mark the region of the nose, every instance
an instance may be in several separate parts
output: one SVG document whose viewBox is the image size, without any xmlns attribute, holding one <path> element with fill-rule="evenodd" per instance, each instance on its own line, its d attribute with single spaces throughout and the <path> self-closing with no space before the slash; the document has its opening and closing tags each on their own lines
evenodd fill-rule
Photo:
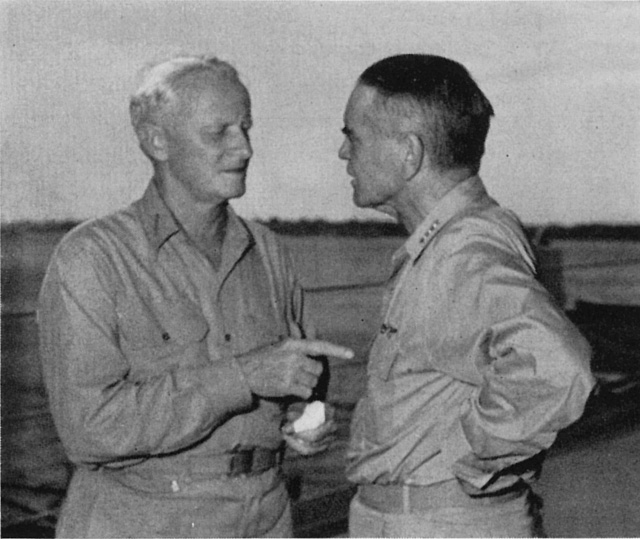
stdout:
<svg viewBox="0 0 640 539">
<path fill-rule="evenodd" d="M 232 137 L 232 141 L 230 145 L 233 150 L 247 160 L 252 157 L 253 151 L 250 140 L 249 133 L 245 130 L 241 128 L 237 128 L 237 130 Z"/>
<path fill-rule="evenodd" d="M 338 155 L 340 159 L 345 160 L 349 160 L 350 158 L 350 145 L 348 139 L 345 138 L 339 150 Z"/>
</svg>

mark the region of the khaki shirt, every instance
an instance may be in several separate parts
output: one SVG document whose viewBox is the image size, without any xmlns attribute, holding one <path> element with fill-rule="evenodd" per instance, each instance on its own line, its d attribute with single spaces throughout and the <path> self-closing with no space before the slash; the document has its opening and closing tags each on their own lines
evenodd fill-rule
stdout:
<svg viewBox="0 0 640 539">
<path fill-rule="evenodd" d="M 541 453 L 553 443 L 558 431 L 579 418 L 594 382 L 589 369 L 590 347 L 535 278 L 534 257 L 515 215 L 499 207 L 487 194 L 479 177 L 472 177 L 449 192 L 394 256 L 395 272 L 386 291 L 380 327 L 369 354 L 367 391 L 355 410 L 346 474 L 354 483 L 396 483 L 426 485 L 457 478 L 469 493 L 502 489 L 521 479 L 529 480 L 539 468 Z"/>
<path fill-rule="evenodd" d="M 275 401 L 254 397 L 234 356 L 290 336 L 301 336 L 302 294 L 276 237 L 265 228 L 238 218 L 230 207 L 220 269 L 216 271 L 180 228 L 152 182 L 141 199 L 122 211 L 82 225 L 70 232 L 56 249 L 49 266 L 40 294 L 39 317 L 42 363 L 53 416 L 63 444 L 71 461 L 81 466 L 100 467 L 142 466 L 155 460 L 169 469 L 188 457 L 206 458 L 246 444 L 275 448 L 281 444 L 282 405 Z"/>
</svg>

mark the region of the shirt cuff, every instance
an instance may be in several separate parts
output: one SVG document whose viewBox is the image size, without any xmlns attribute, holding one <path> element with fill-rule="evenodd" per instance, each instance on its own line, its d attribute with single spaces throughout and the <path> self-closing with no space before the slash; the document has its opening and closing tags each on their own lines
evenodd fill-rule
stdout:
<svg viewBox="0 0 640 539">
<path fill-rule="evenodd" d="M 526 469 L 520 474 L 509 473 L 501 474 L 501 464 L 505 464 L 504 459 L 492 459 L 482 460 L 475 455 L 466 437 L 460 419 L 456 421 L 442 451 L 448 451 L 451 456 L 451 471 L 459 482 L 464 492 L 471 496 L 477 496 L 500 492 L 512 487 L 522 479 L 526 481 L 533 479 L 536 474 L 535 469 Z"/>
<path fill-rule="evenodd" d="M 212 366 L 211 371 L 211 377 L 214 381 L 210 383 L 204 383 L 205 390 L 211 396 L 212 400 L 231 410 L 246 409 L 250 408 L 254 402 L 253 395 L 242 371 L 234 357 L 229 358 L 219 362 Z"/>
<path fill-rule="evenodd" d="M 474 455 L 473 450 L 464 433 L 460 419 L 456 419 L 446 440 L 443 446 L 443 451 L 448 456 L 451 463 L 451 471 L 461 484 L 464 491 L 468 494 L 480 494 L 493 477 L 494 471 L 482 470 L 482 462 Z"/>
</svg>

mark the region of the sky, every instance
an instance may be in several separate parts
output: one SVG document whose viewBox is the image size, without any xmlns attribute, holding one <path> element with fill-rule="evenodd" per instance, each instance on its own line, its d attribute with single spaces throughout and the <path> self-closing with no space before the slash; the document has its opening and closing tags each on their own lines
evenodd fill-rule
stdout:
<svg viewBox="0 0 640 539">
<path fill-rule="evenodd" d="M 571 2 L 289 1 L 0 0 L 1 129 L 0 136 L 1 221 L 83 219 L 104 215 L 130 203 L 142 194 L 151 176 L 150 164 L 140 151 L 128 119 L 128 97 L 136 88 L 137 75 L 144 64 L 180 53 L 211 53 L 234 64 L 251 93 L 254 123 L 252 138 L 254 154 L 249 170 L 247 195 L 232 204 L 242 216 L 253 218 L 348 220 L 378 218 L 379 213 L 354 208 L 345 163 L 338 159 L 344 106 L 358 76 L 370 64 L 392 54 L 424 52 L 446 56 L 465 64 L 496 110 L 480 174 L 493 197 L 519 214 L 526 224 L 640 223 L 640 2 Z"/>
</svg>

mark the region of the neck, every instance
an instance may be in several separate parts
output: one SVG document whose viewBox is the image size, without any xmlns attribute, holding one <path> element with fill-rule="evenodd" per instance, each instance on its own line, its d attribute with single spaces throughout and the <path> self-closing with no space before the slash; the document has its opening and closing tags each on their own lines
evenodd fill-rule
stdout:
<svg viewBox="0 0 640 539">
<path fill-rule="evenodd" d="M 417 228 L 428 216 L 445 196 L 460 183 L 470 177 L 468 170 L 455 170 L 442 173 L 424 171 L 412 179 L 396 202 L 395 209 L 400 221 L 409 233 L 413 233 Z"/>
<path fill-rule="evenodd" d="M 161 196 L 175 217 L 186 232 L 191 236 L 199 236 L 203 234 L 212 235 L 218 228 L 225 227 L 226 223 L 228 200 L 221 199 L 213 202 L 196 200 L 188 190 L 184 189 L 180 183 L 173 181 L 164 181 L 162 175 L 156 170 L 153 180 Z"/>
<path fill-rule="evenodd" d="M 175 218 L 186 234 L 202 253 L 203 252 L 216 267 L 220 264 L 222 248 L 226 232 L 228 217 L 228 204 L 226 200 L 222 200 L 216 203 L 207 203 L 193 200 L 188 191 L 181 189 L 168 189 L 167 185 L 175 185 L 175 182 L 163 182 L 160 176 L 156 175 L 153 180 L 157 187 L 160 194 Z"/>
</svg>

